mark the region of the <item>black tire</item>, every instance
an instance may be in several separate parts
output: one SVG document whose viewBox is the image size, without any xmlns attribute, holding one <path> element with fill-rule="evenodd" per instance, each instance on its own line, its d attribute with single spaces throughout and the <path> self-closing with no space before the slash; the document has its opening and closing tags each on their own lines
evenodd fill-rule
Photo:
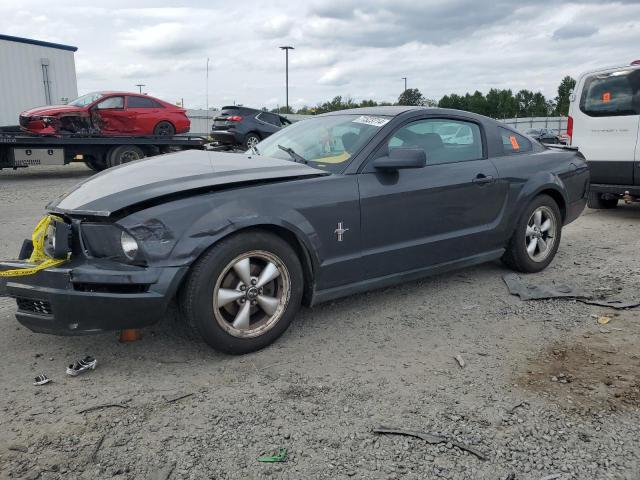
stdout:
<svg viewBox="0 0 640 480">
<path fill-rule="evenodd" d="M 87 167 L 96 172 L 104 171 L 107 167 L 104 157 L 101 155 L 99 159 L 93 156 L 85 156 L 84 162 Z"/>
<path fill-rule="evenodd" d="M 145 157 L 144 151 L 140 148 L 134 145 L 119 145 L 121 146 L 112 147 L 107 154 L 107 165 L 109 168 L 124 164 L 132 161 L 141 159 Z"/>
<path fill-rule="evenodd" d="M 258 230 L 233 235 L 220 241 L 203 254 L 193 266 L 181 290 L 179 299 L 181 311 L 186 322 L 202 337 L 204 341 L 216 350 L 230 354 L 243 354 L 255 351 L 265 347 L 275 341 L 286 330 L 298 311 L 302 300 L 304 279 L 300 261 L 292 247 L 284 240 L 270 233 Z M 279 269 L 283 273 L 273 280 L 274 284 L 288 282 L 286 290 L 282 287 L 279 291 L 288 293 L 280 295 L 273 293 L 278 299 L 278 310 L 272 314 L 266 313 L 257 306 L 249 305 L 250 291 L 256 288 L 243 289 L 244 284 L 231 279 L 230 287 L 222 287 L 231 275 L 240 279 L 232 265 L 245 255 L 257 253 L 269 253 L 281 263 Z M 224 289 L 238 293 L 246 290 L 246 299 L 236 299 L 218 307 L 214 292 Z M 246 330 L 232 328 L 232 319 L 237 320 L 246 301 L 248 309 L 252 309 L 249 318 L 256 323 Z M 256 262 L 256 257 L 252 256 L 252 268 L 260 269 Z M 261 321 L 265 323 L 261 327 L 264 331 L 246 336 L 252 331 L 260 330 Z M 228 318 L 223 317 L 228 314 L 227 309 L 233 309 Z"/>
<path fill-rule="evenodd" d="M 261 140 L 260 136 L 258 134 L 251 132 L 253 133 L 248 133 L 245 137 L 242 145 L 245 150 L 249 150 L 252 146 L 260 142 Z"/>
<path fill-rule="evenodd" d="M 549 265 L 554 258 L 560 244 L 562 227 L 562 218 L 559 207 L 554 199 L 547 195 L 543 194 L 535 198 L 528 206 L 518 220 L 515 230 L 507 245 L 506 250 L 502 257 L 503 264 L 514 270 L 526 273 L 532 273 L 541 271 Z M 538 260 L 534 260 L 527 250 L 527 228 L 534 214 L 538 209 L 542 209 L 546 213 L 553 216 L 555 221 L 553 237 L 553 244 L 549 247 L 549 238 L 545 238 L 545 245 L 548 245 L 549 250 L 545 257 Z"/>
<path fill-rule="evenodd" d="M 590 192 L 588 195 L 587 206 L 592 209 L 612 209 L 617 207 L 619 199 L 617 198 L 603 198 L 602 194 L 595 192 Z"/>
<path fill-rule="evenodd" d="M 160 121 L 154 128 L 154 135 L 159 136 L 174 136 L 176 132 L 174 126 L 170 122 L 166 121 Z"/>
</svg>

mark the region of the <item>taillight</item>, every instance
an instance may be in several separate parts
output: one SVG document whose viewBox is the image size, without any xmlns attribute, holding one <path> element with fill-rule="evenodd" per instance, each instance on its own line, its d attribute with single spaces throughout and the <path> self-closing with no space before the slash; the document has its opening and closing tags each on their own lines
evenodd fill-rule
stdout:
<svg viewBox="0 0 640 480">
<path fill-rule="evenodd" d="M 241 116 L 235 115 L 237 116 L 231 116 L 227 118 L 227 121 L 238 122 L 242 121 L 243 117 Z"/>
<path fill-rule="evenodd" d="M 569 138 L 568 142 L 570 146 L 572 144 L 573 126 L 573 118 L 570 116 L 568 116 L 567 123 L 567 135 Z"/>
</svg>

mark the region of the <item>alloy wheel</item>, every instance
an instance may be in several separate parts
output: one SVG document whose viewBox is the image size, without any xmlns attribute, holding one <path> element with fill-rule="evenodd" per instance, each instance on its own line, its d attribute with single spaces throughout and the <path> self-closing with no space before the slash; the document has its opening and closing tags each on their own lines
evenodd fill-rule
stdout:
<svg viewBox="0 0 640 480">
<path fill-rule="evenodd" d="M 545 260 L 553 250 L 554 245 L 556 241 L 557 221 L 553 211 L 548 206 L 540 206 L 534 210 L 529 219 L 527 224 L 525 236 L 525 246 L 529 258 L 535 262 L 541 262 Z"/>
<path fill-rule="evenodd" d="M 248 148 L 250 148 L 250 149 L 257 145 L 260 141 L 257 137 L 253 136 L 249 136 L 247 139 L 246 143 Z"/>
<path fill-rule="evenodd" d="M 271 252 L 256 250 L 242 254 L 235 258 L 223 269 L 216 282 L 213 293 L 213 311 L 215 319 L 224 330 L 235 337 L 248 338 L 260 336 L 275 326 L 284 314 L 291 295 L 291 282 L 290 275 L 283 261 Z"/>
</svg>

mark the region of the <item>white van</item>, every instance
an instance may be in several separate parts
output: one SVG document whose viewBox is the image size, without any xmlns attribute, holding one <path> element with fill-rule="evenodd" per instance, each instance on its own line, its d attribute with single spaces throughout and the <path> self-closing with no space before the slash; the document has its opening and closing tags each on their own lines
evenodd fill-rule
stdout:
<svg viewBox="0 0 640 480">
<path fill-rule="evenodd" d="M 591 170 L 591 185 L 588 204 L 589 208 L 614 208 L 621 197 L 628 201 L 640 199 L 640 61 L 635 61 L 626 66 L 596 70 L 582 74 L 577 81 L 574 91 L 571 95 L 567 131 L 572 146 L 577 146 L 588 162 Z"/>
</svg>

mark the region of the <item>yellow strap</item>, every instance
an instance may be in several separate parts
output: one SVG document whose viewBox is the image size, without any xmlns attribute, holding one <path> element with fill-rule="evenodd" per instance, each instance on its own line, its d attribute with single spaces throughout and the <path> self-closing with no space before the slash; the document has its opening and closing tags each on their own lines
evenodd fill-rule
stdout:
<svg viewBox="0 0 640 480">
<path fill-rule="evenodd" d="M 32 234 L 33 251 L 28 261 L 35 265 L 30 268 L 24 268 L 2 271 L 0 271 L 0 277 L 11 277 L 32 275 L 42 270 L 49 268 L 54 267 L 66 262 L 69 259 L 53 259 L 46 254 L 45 247 L 46 233 L 48 228 L 52 221 L 57 220 L 63 221 L 59 217 L 51 215 L 47 215 L 40 220 Z"/>
<path fill-rule="evenodd" d="M 10 277 L 25 276 L 32 275 L 42 270 L 60 265 L 66 262 L 66 259 L 49 259 L 40 264 L 30 268 L 24 268 L 2 271 L 0 271 L 0 277 Z"/>
</svg>

